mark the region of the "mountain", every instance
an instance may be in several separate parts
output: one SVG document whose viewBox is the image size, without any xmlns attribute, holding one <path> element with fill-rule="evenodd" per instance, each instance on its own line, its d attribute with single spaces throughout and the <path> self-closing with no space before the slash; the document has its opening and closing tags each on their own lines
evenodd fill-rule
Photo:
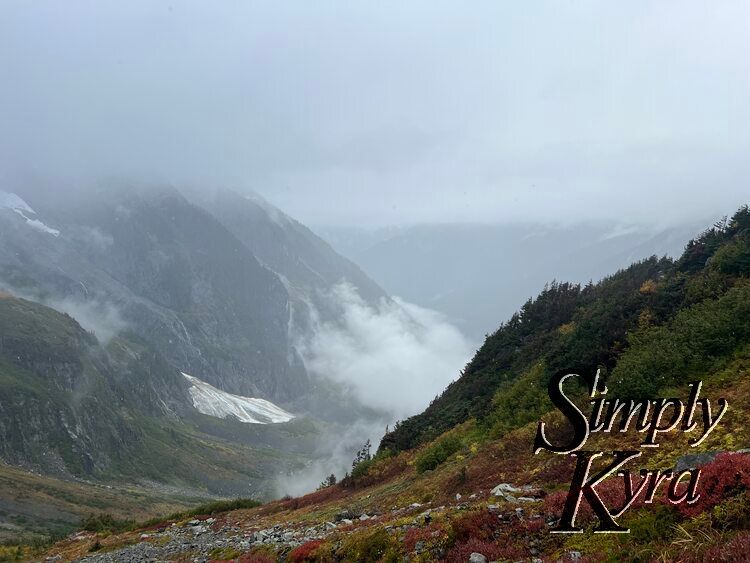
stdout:
<svg viewBox="0 0 750 563">
<path fill-rule="evenodd" d="M 382 299 L 387 299 L 387 294 L 352 262 L 335 252 L 330 245 L 302 224 L 272 206 L 257 194 L 242 196 L 229 190 L 220 190 L 211 196 L 199 198 L 200 205 L 207 209 L 243 243 L 265 267 L 276 273 L 284 283 L 291 300 L 293 330 L 303 333 L 311 329 L 316 317 L 322 316 L 324 320 L 335 319 L 336 313 L 335 303 L 331 303 L 329 292 L 333 286 L 345 280 L 357 288 L 359 295 L 368 303 L 375 304 Z"/>
<path fill-rule="evenodd" d="M 334 284 L 345 280 L 354 285 L 363 298 L 373 301 L 387 297 L 384 291 L 308 229 L 266 203 L 224 191 L 197 204 L 174 189 L 109 190 L 70 197 L 39 196 L 31 202 L 48 223 L 56 225 L 56 235 L 33 229 L 15 208 L 0 209 L 0 281 L 13 292 L 88 317 L 113 317 L 121 326 L 150 342 L 171 364 L 226 391 L 246 396 L 258 396 L 281 402 L 298 400 L 310 391 L 311 385 L 296 342 L 312 329 L 312 319 L 335 314 L 329 293 Z M 29 209 L 33 208 L 14 193 L 5 197 L 18 199 Z M 96 327 L 109 334 L 112 327 Z"/>
<path fill-rule="evenodd" d="M 188 499 L 248 495 L 267 498 L 276 494 L 276 478 L 328 455 L 328 438 L 356 422 L 377 420 L 380 414 L 359 404 L 338 387 L 310 376 L 298 348 L 320 320 L 335 320 L 334 286 L 344 280 L 370 303 L 388 299 L 382 289 L 303 226 L 263 202 L 224 192 L 216 199 L 199 203 L 174 189 L 112 189 L 58 192 L 0 193 L 0 431 L 0 465 L 24 469 L 36 477 L 120 487 L 136 487 L 140 493 L 184 506 Z M 22 508 L 9 490 L 0 493 L 0 508 L 18 520 L 41 512 L 39 503 Z"/>
<path fill-rule="evenodd" d="M 245 444 L 225 440 L 221 434 L 241 425 L 238 418 L 205 417 L 191 395 L 197 380 L 189 380 L 142 340 L 115 337 L 105 348 L 70 316 L 41 305 L 4 293 L 0 299 L 0 371 L 2 390 L 0 401 L 0 455 L 5 463 L 61 477 L 164 482 L 194 490 L 208 489 L 219 495 L 233 490 L 247 492 L 248 481 L 262 482 L 259 478 L 280 460 L 277 453 L 265 452 L 268 436 L 259 425 L 246 433 Z"/>
<path fill-rule="evenodd" d="M 2 218 L 0 261 L 0 278 L 17 294 L 48 301 L 66 301 L 79 308 L 113 308 L 122 319 L 122 324 L 155 347 L 171 364 L 229 391 L 247 395 L 260 395 L 278 400 L 291 399 L 309 388 L 304 368 L 292 347 L 288 336 L 289 300 L 285 289 L 278 277 L 261 265 L 249 250 L 207 212 L 194 206 L 176 191 L 166 190 L 123 195 L 98 194 L 66 206 L 49 201 L 35 206 L 47 220 L 59 226 L 60 236 L 53 237 L 41 232 L 32 232 L 8 212 Z"/>
<path fill-rule="evenodd" d="M 346 253 L 391 294 L 443 313 L 470 338 L 478 343 L 502 321 L 508 319 L 521 303 L 538 292 L 552 279 L 581 283 L 597 281 L 609 273 L 647 255 L 678 255 L 685 241 L 699 232 L 701 226 L 691 224 L 666 229 L 616 228 L 611 225 L 594 223 L 567 227 L 529 224 L 486 225 L 458 224 L 432 224 L 364 232 L 360 229 L 328 228 L 322 232 L 336 247 Z"/>
<path fill-rule="evenodd" d="M 303 497 L 282 499 L 250 510 L 208 509 L 191 523 L 180 517 L 110 535 L 86 533 L 59 542 L 44 555 L 68 560 L 88 556 L 91 561 L 169 557 L 178 550 L 182 557 L 267 561 L 444 561 L 453 562 L 502 560 L 619 561 L 744 561 L 750 544 L 750 425 L 750 208 L 744 206 L 729 220 L 715 224 L 690 241 L 677 259 L 651 257 L 619 270 L 595 284 L 551 283 L 490 335 L 462 374 L 426 411 L 403 422 L 385 436 L 375 457 L 365 448 L 356 456 L 351 473 Z M 702 381 L 701 396 L 719 411 L 722 398 L 729 406 L 718 427 L 693 448 L 690 444 L 703 430 L 700 422 L 660 436 L 658 448 L 641 447 L 646 435 L 631 426 L 627 431 L 591 433 L 585 447 L 611 461 L 611 451 L 637 451 L 642 455 L 626 471 L 591 485 L 598 497 L 630 534 L 593 533 L 598 521 L 585 496 L 577 520 L 584 533 L 556 534 L 550 531 L 560 522 L 576 464 L 572 456 L 533 451 L 538 422 L 543 419 L 552 438 L 571 436 L 570 424 L 549 400 L 547 389 L 552 375 L 563 369 L 591 375 L 600 369 L 609 399 L 678 397 L 686 402 L 693 381 Z M 628 487 L 622 476 L 643 484 L 641 467 L 668 481 L 677 471 L 701 469 L 694 501 L 675 503 L 666 483 L 654 485 L 652 500 L 641 486 L 622 516 L 616 513 L 626 503 Z M 565 394 L 586 412 L 593 406 L 588 387 L 570 382 Z"/>
</svg>

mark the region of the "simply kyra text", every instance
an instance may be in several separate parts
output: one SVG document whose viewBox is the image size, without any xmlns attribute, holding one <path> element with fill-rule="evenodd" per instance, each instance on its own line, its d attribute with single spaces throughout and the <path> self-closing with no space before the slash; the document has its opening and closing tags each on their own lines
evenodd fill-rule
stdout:
<svg viewBox="0 0 750 563">
<path fill-rule="evenodd" d="M 658 471 L 644 469 L 640 471 L 640 482 L 635 486 L 630 471 L 621 469 L 630 461 L 642 455 L 641 451 L 614 451 L 612 462 L 594 475 L 590 475 L 594 460 L 604 455 L 603 451 L 582 451 L 591 433 L 626 432 L 631 429 L 644 434 L 641 448 L 659 448 L 660 434 L 676 431 L 696 434 L 689 443 L 692 448 L 698 446 L 713 432 L 728 409 L 726 399 L 718 399 L 715 411 L 709 398 L 701 398 L 702 381 L 692 382 L 687 402 L 674 398 L 627 400 L 606 398 L 607 390 L 598 370 L 592 378 L 564 371 L 558 373 L 550 380 L 548 390 L 551 401 L 572 425 L 573 437 L 566 444 L 551 444 L 547 437 L 545 423 L 540 420 L 534 443 L 534 455 L 544 450 L 559 454 L 572 454 L 578 459 L 559 525 L 551 531 L 558 533 L 581 533 L 583 529 L 574 525 L 581 501 L 586 499 L 600 523 L 593 532 L 604 533 L 628 533 L 629 529 L 617 524 L 616 519 L 623 515 L 641 494 L 645 494 L 644 503 L 652 503 L 660 485 L 667 480 L 667 500 L 674 504 L 685 502 L 691 504 L 697 501 L 700 495 L 697 490 L 700 477 L 700 468 L 687 469 L 675 475 L 672 470 Z M 623 477 L 625 502 L 623 506 L 610 510 L 597 494 L 596 486 L 615 473 Z M 583 377 L 589 388 L 591 412 L 587 417 L 563 391 L 563 384 L 568 378 Z"/>
</svg>

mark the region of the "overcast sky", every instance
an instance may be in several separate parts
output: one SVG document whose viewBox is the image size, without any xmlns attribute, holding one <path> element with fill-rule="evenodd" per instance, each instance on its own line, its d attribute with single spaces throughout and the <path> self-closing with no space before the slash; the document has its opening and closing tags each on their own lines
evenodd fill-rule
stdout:
<svg viewBox="0 0 750 563">
<path fill-rule="evenodd" d="M 0 0 L 0 180 L 9 186 L 29 178 L 86 183 L 108 178 L 253 189 L 307 223 L 374 225 L 409 222 L 592 219 L 670 222 L 727 212 L 750 198 L 750 1 L 666 2 L 383 2 L 120 1 Z"/>
</svg>

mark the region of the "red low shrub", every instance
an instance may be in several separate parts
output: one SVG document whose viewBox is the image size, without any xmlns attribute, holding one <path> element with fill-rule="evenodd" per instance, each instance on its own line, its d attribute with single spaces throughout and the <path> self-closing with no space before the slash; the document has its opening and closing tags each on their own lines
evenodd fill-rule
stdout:
<svg viewBox="0 0 750 563">
<path fill-rule="evenodd" d="M 686 563 L 695 563 L 707 561 L 719 563 L 750 563 L 750 532 L 741 532 L 724 544 L 717 544 L 710 547 L 701 553 L 697 553 L 693 550 L 687 550 L 682 555 L 680 560 Z"/>
<path fill-rule="evenodd" d="M 323 540 L 314 540 L 305 543 L 291 551 L 288 557 L 288 561 L 295 563 L 301 563 L 315 560 L 317 551 L 324 542 Z"/>
<path fill-rule="evenodd" d="M 514 520 L 509 526 L 505 533 L 515 537 L 530 534 L 535 534 L 546 528 L 546 521 L 542 518 L 534 518 L 532 519 L 526 519 L 522 520 L 518 519 Z"/>
<path fill-rule="evenodd" d="M 500 522 L 497 516 L 488 511 L 479 511 L 469 513 L 458 518 L 452 522 L 451 526 L 454 532 L 454 536 L 458 542 L 474 539 L 489 541 L 495 539 L 500 527 Z"/>
<path fill-rule="evenodd" d="M 607 479 L 595 487 L 595 491 L 604 504 L 611 510 L 619 510 L 625 503 L 625 483 L 624 478 L 615 476 Z M 548 494 L 544 499 L 542 512 L 560 519 L 568 494 L 568 490 Z M 593 512 L 589 504 L 583 496 L 576 518 L 576 524 L 583 524 L 593 520 Z M 648 486 L 646 485 L 629 509 L 630 510 L 643 506 Z M 663 499 L 666 489 L 663 483 L 658 490 L 654 501 L 659 503 Z M 641 482 L 641 475 L 632 475 L 631 479 L 633 488 L 637 490 Z"/>
<path fill-rule="evenodd" d="M 679 505 L 680 510 L 684 516 L 694 516 L 712 508 L 728 498 L 735 496 L 746 490 L 750 490 L 750 455 L 737 453 L 722 453 L 717 455 L 714 461 L 702 467 L 698 488 L 701 497 L 694 505 L 683 503 Z"/>
<path fill-rule="evenodd" d="M 441 524 L 432 524 L 424 528 L 411 528 L 406 533 L 403 541 L 404 547 L 407 552 L 411 552 L 415 551 L 417 543 L 421 541 L 428 545 L 437 541 L 445 535 L 446 530 Z"/>
</svg>

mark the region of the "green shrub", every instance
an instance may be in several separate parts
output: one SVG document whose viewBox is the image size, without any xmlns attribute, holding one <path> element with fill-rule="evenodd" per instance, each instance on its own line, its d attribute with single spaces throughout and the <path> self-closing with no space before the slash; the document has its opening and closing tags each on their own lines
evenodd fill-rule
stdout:
<svg viewBox="0 0 750 563">
<path fill-rule="evenodd" d="M 237 499 L 215 501 L 210 503 L 203 504 L 191 509 L 182 515 L 187 517 L 192 516 L 220 513 L 234 510 L 255 508 L 262 505 L 259 501 L 252 499 L 239 498 Z"/>
<path fill-rule="evenodd" d="M 374 531 L 368 530 L 362 533 L 350 535 L 344 542 L 337 553 L 340 559 L 347 562 L 378 561 L 394 559 L 395 553 L 391 545 L 391 539 L 387 532 L 381 527 Z"/>
<path fill-rule="evenodd" d="M 712 515 L 713 526 L 722 530 L 727 530 L 748 529 L 750 526 L 750 496 L 746 491 L 741 494 L 731 498 L 713 508 Z"/>
<path fill-rule="evenodd" d="M 370 469 L 376 460 L 371 459 L 370 460 L 362 461 L 353 467 L 351 474 L 352 479 L 359 479 L 367 475 Z"/>
<path fill-rule="evenodd" d="M 116 533 L 131 530 L 135 527 L 135 520 L 122 520 L 114 518 L 111 514 L 102 514 L 94 515 L 92 514 L 85 518 L 80 525 L 83 530 L 98 533 L 108 532 L 111 533 Z"/>
<path fill-rule="evenodd" d="M 239 558 L 243 553 L 231 547 L 217 547 L 209 552 L 209 558 L 212 560 L 227 561 Z"/>
<path fill-rule="evenodd" d="M 237 498 L 239 499 L 221 500 L 199 505 L 186 511 L 173 513 L 167 516 L 153 518 L 139 524 L 140 527 L 149 527 L 167 521 L 173 521 L 182 520 L 196 516 L 203 515 L 208 515 L 235 510 L 255 508 L 262 505 L 262 503 L 253 499 Z"/>
<path fill-rule="evenodd" d="M 549 399 L 545 374 L 545 366 L 543 362 L 539 362 L 528 371 L 516 380 L 503 385 L 496 393 L 493 399 L 493 411 L 488 420 L 493 436 L 499 436 L 511 430 L 538 419 L 553 407 Z"/>
<path fill-rule="evenodd" d="M 740 285 L 731 289 L 719 299 L 710 299 L 679 312 L 669 324 L 637 330 L 628 337 L 630 347 L 621 358 L 612 372 L 611 385 L 621 397 L 652 398 L 662 387 L 683 383 L 698 375 L 719 368 L 739 346 L 750 341 L 750 285 Z"/>
<path fill-rule="evenodd" d="M 434 469 L 444 462 L 461 448 L 461 442 L 459 438 L 453 435 L 449 435 L 439 439 L 435 443 L 430 446 L 417 457 L 415 464 L 418 473 L 422 473 L 428 470 Z"/>
<path fill-rule="evenodd" d="M 725 274 L 744 276 L 750 275 L 750 234 L 746 233 L 742 233 L 729 243 L 718 250 L 712 258 L 710 263 L 711 267 Z"/>
<path fill-rule="evenodd" d="M 655 505 L 639 512 L 633 521 L 629 522 L 630 531 L 630 537 L 635 543 L 644 544 L 665 540 L 671 538 L 674 534 L 674 526 L 678 520 L 678 512 L 671 507 L 660 505 Z"/>
</svg>

